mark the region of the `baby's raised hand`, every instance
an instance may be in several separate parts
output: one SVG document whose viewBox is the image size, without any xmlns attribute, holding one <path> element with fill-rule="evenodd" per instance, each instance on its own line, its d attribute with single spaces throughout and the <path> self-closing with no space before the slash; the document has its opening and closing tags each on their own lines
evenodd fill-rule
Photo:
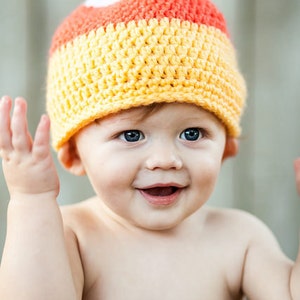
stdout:
<svg viewBox="0 0 300 300">
<path fill-rule="evenodd" d="M 296 185 L 299 196 L 300 196 L 300 158 L 297 158 L 294 163 L 295 172 L 296 180 Z"/>
<path fill-rule="evenodd" d="M 57 197 L 59 190 L 59 181 L 56 169 L 51 155 L 49 143 L 50 135 L 50 123 L 49 118 L 45 115 L 42 116 L 36 130 L 35 136 L 33 140 L 28 130 L 26 113 L 27 107 L 26 101 L 22 98 L 16 98 L 13 112 L 10 118 L 10 114 L 12 107 L 12 101 L 10 97 L 5 96 L 0 101 L 0 155 L 2 158 L 2 163 L 4 175 L 11 198 L 23 196 L 44 195 L 51 197 Z"/>
</svg>

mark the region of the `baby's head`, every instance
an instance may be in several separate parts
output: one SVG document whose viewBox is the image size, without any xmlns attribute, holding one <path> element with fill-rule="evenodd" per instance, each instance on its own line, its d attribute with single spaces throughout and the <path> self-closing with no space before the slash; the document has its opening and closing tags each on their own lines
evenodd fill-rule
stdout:
<svg viewBox="0 0 300 300">
<path fill-rule="evenodd" d="M 89 0 L 78 7 L 61 25 L 55 33 L 50 51 L 48 79 L 47 84 L 47 108 L 51 121 L 53 146 L 57 151 L 81 129 L 95 120 L 130 108 L 164 102 L 168 103 L 179 102 L 194 104 L 214 114 L 224 125 L 229 137 L 238 137 L 240 133 L 240 120 L 246 96 L 246 89 L 244 80 L 238 69 L 235 50 L 230 40 L 224 17 L 212 2 L 208 0 Z"/>
</svg>

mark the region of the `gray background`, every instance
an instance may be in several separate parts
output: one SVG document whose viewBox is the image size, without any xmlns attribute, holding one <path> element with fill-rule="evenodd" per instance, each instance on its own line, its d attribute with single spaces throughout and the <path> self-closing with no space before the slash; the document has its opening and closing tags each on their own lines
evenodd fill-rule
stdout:
<svg viewBox="0 0 300 300">
<path fill-rule="evenodd" d="M 254 214 L 264 221 L 273 231 L 287 255 L 292 258 L 296 257 L 298 245 L 298 233 L 300 222 L 300 201 L 296 193 L 293 172 L 293 161 L 296 156 L 300 156 L 300 116 L 300 60 L 299 56 L 300 46 L 300 0 L 214 0 L 226 16 L 232 39 L 237 49 L 240 65 L 248 84 L 249 93 L 247 109 L 243 119 L 243 133 L 240 143 L 240 152 L 238 157 L 225 163 L 215 192 L 209 204 L 220 206 L 241 208 Z M 0 95 L 8 94 L 14 97 L 21 95 L 29 100 L 29 114 L 30 129 L 33 133 L 42 112 L 44 112 L 45 82 L 48 50 L 53 32 L 62 19 L 82 1 L 76 0 L 0 0 Z M 62 204 L 77 202 L 93 194 L 85 176 L 77 178 L 68 174 L 58 165 L 61 181 L 61 191 L 58 202 Z M 3 177 L 0 171 L 0 255 L 4 244 L 7 202 L 9 197 Z"/>
</svg>

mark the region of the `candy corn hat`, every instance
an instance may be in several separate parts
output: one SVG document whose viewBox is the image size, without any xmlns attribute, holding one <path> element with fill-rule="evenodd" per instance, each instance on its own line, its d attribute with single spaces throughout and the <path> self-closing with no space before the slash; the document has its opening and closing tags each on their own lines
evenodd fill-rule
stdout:
<svg viewBox="0 0 300 300">
<path fill-rule="evenodd" d="M 236 137 L 240 134 L 240 118 L 242 113 L 246 95 L 245 82 L 238 69 L 235 51 L 228 34 L 224 18 L 213 3 L 207 0 L 89 0 L 80 6 L 64 20 L 54 35 L 50 51 L 47 84 L 47 109 L 52 125 L 52 140 L 54 148 L 58 149 L 83 127 L 97 119 L 129 108 L 161 102 L 181 102 L 194 104 L 216 115 L 225 124 L 229 136 Z"/>
</svg>

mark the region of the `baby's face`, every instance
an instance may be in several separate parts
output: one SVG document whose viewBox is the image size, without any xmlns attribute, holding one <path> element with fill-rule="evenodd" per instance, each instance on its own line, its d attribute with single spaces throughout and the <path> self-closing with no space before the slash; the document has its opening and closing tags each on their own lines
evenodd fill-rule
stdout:
<svg viewBox="0 0 300 300">
<path fill-rule="evenodd" d="M 141 119 L 141 114 L 145 108 L 137 108 L 122 112 L 93 123 L 80 131 L 76 136 L 75 140 L 81 161 L 97 195 L 105 207 L 105 211 L 115 217 L 118 221 L 148 229 L 157 230 L 171 228 L 177 225 L 197 210 L 207 201 L 213 190 L 222 162 L 222 158 L 226 140 L 225 128 L 212 114 L 193 105 L 173 103 L 164 105 L 158 110 Z"/>
</svg>

